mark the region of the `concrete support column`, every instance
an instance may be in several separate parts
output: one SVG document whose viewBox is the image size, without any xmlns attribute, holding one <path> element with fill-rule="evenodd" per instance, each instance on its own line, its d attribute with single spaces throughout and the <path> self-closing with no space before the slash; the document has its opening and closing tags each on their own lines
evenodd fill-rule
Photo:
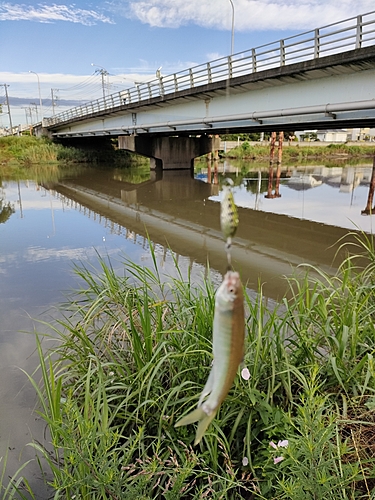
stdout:
<svg viewBox="0 0 375 500">
<path fill-rule="evenodd" d="M 151 158 L 151 169 L 160 168 L 164 170 L 171 169 L 192 169 L 194 158 L 209 153 L 215 149 L 219 149 L 220 142 L 219 138 L 212 138 L 207 136 L 195 137 L 151 137 L 135 135 L 136 136 L 118 136 L 118 147 Z"/>
<path fill-rule="evenodd" d="M 38 125 L 36 126 L 32 126 L 32 135 L 34 135 L 37 137 L 47 137 L 51 139 L 53 138 L 52 133 L 49 129 L 42 126 L 42 125 Z"/>
</svg>

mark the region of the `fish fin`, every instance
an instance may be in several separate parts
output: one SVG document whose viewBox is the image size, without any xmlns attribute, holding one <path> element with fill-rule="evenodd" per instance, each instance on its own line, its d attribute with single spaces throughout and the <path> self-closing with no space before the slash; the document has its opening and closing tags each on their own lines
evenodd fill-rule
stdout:
<svg viewBox="0 0 375 500">
<path fill-rule="evenodd" d="M 175 427 L 178 427 L 190 424 L 199 421 L 198 426 L 194 443 L 196 446 L 201 440 L 208 427 L 214 418 L 218 410 L 213 411 L 210 415 L 207 415 L 201 407 L 199 407 L 184 417 L 181 418 L 175 425 Z"/>
<path fill-rule="evenodd" d="M 202 420 L 206 414 L 201 407 L 199 407 L 184 417 L 183 417 L 179 420 L 178 420 L 174 427 L 178 427 L 191 424 L 192 423 Z"/>
<path fill-rule="evenodd" d="M 196 445 L 200 442 L 208 427 L 214 418 L 218 410 L 214 410 L 210 415 L 208 415 L 203 412 L 204 413 L 204 417 L 200 420 L 198 426 L 194 443 L 194 445 Z"/>
</svg>

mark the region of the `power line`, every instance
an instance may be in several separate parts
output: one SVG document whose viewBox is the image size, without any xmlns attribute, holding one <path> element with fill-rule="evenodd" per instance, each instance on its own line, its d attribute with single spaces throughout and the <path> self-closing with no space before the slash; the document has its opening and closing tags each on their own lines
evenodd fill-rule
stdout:
<svg viewBox="0 0 375 500">
<path fill-rule="evenodd" d="M 90 80 L 96 80 L 96 72 L 95 72 L 91 75 L 85 80 L 84 81 L 74 85 L 73 86 L 60 89 L 58 90 L 68 91 L 75 90 L 73 89 L 79 88 L 83 86 L 86 86 Z"/>
</svg>

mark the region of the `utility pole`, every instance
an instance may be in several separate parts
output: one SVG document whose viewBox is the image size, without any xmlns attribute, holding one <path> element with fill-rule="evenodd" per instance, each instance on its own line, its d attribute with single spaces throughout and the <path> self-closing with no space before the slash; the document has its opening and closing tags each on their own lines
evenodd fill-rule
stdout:
<svg viewBox="0 0 375 500">
<path fill-rule="evenodd" d="M 95 66 L 100 68 L 100 70 L 95 70 L 95 74 L 96 73 L 101 75 L 102 84 L 102 88 L 103 98 L 107 97 L 106 96 L 105 88 L 106 86 L 105 81 L 105 77 L 108 77 L 109 74 L 107 70 L 103 67 L 93 63 L 91 63 L 91 66 Z M 107 82 L 107 88 L 108 86 L 108 80 Z"/>
<path fill-rule="evenodd" d="M 31 108 L 29 107 L 23 107 L 21 108 L 25 110 L 26 125 L 29 126 L 29 119 L 28 121 L 29 117 L 32 122 L 31 115 Z"/>
<path fill-rule="evenodd" d="M 8 110 L 9 119 L 11 134 L 11 136 L 13 132 L 13 128 L 11 114 L 9 100 L 8 92 L 7 91 L 7 87 L 9 87 L 10 86 L 6 84 L 2 84 L 0 85 L 4 86 L 5 90 L 6 103 Z"/>
<path fill-rule="evenodd" d="M 36 118 L 37 123 L 39 120 L 38 113 L 38 109 L 36 103 L 30 103 L 32 107 L 31 109 L 30 107 L 30 110 L 34 109 L 35 110 Z M 32 118 L 32 113 L 31 116 Z"/>
<path fill-rule="evenodd" d="M 103 98 L 105 98 L 106 94 L 105 89 L 106 85 L 105 84 L 105 77 L 108 76 L 108 72 L 104 69 L 100 69 L 99 72 L 101 75 L 102 82 L 102 86 Z"/>
<path fill-rule="evenodd" d="M 30 131 L 30 135 L 32 135 L 32 125 L 33 121 L 32 116 L 32 108 L 30 107 L 26 107 L 22 109 L 25 109 L 26 120 L 27 126 L 28 126 Z M 30 123 L 29 124 L 28 118 L 30 119 Z"/>
<path fill-rule="evenodd" d="M 52 115 L 55 116 L 55 101 L 54 92 L 56 92 L 60 89 L 55 89 L 51 88 L 51 92 L 52 106 Z M 57 96 L 56 99 L 57 101 Z"/>
</svg>

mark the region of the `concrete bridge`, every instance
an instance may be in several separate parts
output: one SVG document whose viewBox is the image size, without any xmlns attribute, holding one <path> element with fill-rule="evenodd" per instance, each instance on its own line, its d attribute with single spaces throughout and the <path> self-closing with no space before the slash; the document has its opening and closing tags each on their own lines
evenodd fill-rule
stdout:
<svg viewBox="0 0 375 500">
<path fill-rule="evenodd" d="M 217 149 L 219 134 L 228 133 L 335 128 L 349 128 L 375 126 L 375 11 L 359 16 L 197 66 L 178 73 L 158 78 L 43 120 L 43 126 L 52 136 L 61 140 L 95 137 L 117 137 L 119 147 L 152 158 L 152 167 L 175 168 L 189 168 L 194 158 Z"/>
</svg>

